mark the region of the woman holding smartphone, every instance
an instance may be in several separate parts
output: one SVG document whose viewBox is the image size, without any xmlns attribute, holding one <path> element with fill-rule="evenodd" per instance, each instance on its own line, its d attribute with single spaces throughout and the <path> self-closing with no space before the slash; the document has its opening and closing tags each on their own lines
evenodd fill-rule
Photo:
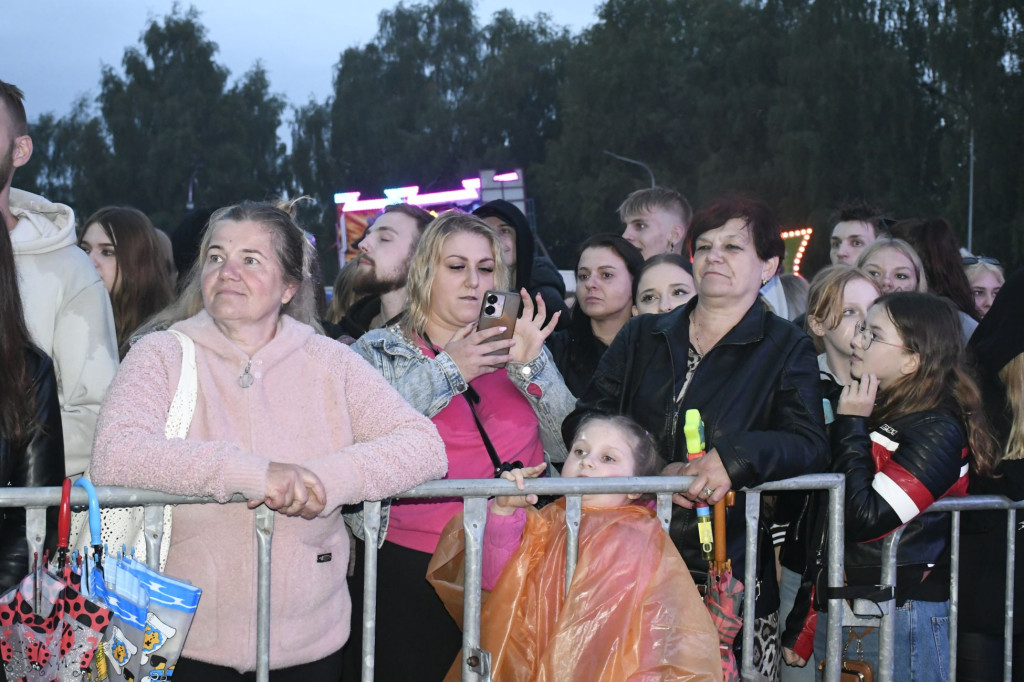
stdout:
<svg viewBox="0 0 1024 682">
<path fill-rule="evenodd" d="M 510 339 L 499 339 L 508 327 L 477 328 L 487 291 L 508 289 L 508 271 L 501 258 L 501 244 L 492 228 L 475 216 L 447 211 L 424 231 L 410 265 L 408 283 L 409 305 L 399 324 L 366 333 L 352 348 L 373 365 L 417 409 L 433 421 L 446 445 L 450 478 L 492 478 L 499 467 L 528 466 L 566 459 L 560 436 L 561 421 L 575 404 L 543 343 L 558 322 L 557 314 L 544 326 L 545 307 L 540 296 L 534 302 L 522 291 L 523 312 Z M 461 633 L 424 577 L 444 525 L 463 507 L 460 499 L 443 500 L 396 500 L 391 506 L 386 539 L 378 554 L 378 590 L 375 674 L 378 679 L 442 679 L 461 646 Z M 345 673 L 357 679 L 360 645 L 361 610 L 355 608 Z M 353 602 L 361 590 L 362 561 L 357 559 Z"/>
</svg>

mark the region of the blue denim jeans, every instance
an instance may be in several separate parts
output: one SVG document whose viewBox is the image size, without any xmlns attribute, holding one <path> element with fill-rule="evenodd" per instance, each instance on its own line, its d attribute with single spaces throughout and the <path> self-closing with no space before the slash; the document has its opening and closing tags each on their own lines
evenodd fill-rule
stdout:
<svg viewBox="0 0 1024 682">
<path fill-rule="evenodd" d="M 949 642 L 948 601 L 939 602 L 909 601 L 901 607 L 897 607 L 895 615 L 894 659 L 894 679 L 903 682 L 936 682 L 948 680 Z M 877 675 L 879 643 L 877 628 L 862 638 L 863 658 L 874 664 Z M 815 635 L 815 656 L 820 661 L 824 659 L 826 640 L 826 614 L 822 613 L 819 618 Z M 858 658 L 856 639 L 849 646 L 845 655 L 846 659 Z M 851 628 L 844 628 L 842 641 L 846 643 Z M 822 680 L 820 671 L 817 679 Z M 860 633 L 863 628 L 855 628 Z"/>
</svg>

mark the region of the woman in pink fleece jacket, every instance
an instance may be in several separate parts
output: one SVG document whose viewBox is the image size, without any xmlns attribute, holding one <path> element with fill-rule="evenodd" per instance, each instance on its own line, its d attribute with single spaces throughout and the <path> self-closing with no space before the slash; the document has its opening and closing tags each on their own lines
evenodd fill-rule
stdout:
<svg viewBox="0 0 1024 682">
<path fill-rule="evenodd" d="M 263 503 L 281 513 L 275 524 L 272 566 L 270 680 L 338 679 L 339 650 L 348 637 L 351 604 L 347 588 L 348 540 L 339 509 L 342 504 L 386 497 L 447 473 L 444 446 L 431 422 L 411 408 L 379 374 L 346 347 L 317 333 L 309 268 L 311 250 L 289 215 L 275 206 L 246 202 L 214 213 L 182 299 L 146 326 L 181 330 L 195 341 L 199 392 L 187 440 L 166 440 L 163 430 L 181 371 L 181 347 L 171 333 L 159 332 L 141 337 L 126 357 L 100 412 L 91 475 L 96 482 L 212 497 L 224 503 L 238 492 L 248 498 L 250 509 Z M 188 680 L 232 680 L 255 668 L 256 548 L 252 514 L 240 505 L 184 505 L 176 507 L 167 573 L 189 579 L 204 592 L 175 675 Z"/>
</svg>

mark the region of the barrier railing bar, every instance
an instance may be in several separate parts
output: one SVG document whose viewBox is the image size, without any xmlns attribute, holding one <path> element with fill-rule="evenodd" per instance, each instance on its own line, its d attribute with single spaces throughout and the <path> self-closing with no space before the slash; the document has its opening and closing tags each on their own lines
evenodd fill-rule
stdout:
<svg viewBox="0 0 1024 682">
<path fill-rule="evenodd" d="M 1004 643 L 1004 679 L 1008 681 L 1012 662 L 1010 658 L 1012 639 L 1012 598 L 1014 551 L 1015 510 L 1024 508 L 1024 500 L 1015 502 L 1001 496 L 989 495 L 971 495 L 973 496 L 940 499 L 927 508 L 923 513 L 934 513 L 989 510 L 1008 510 L 1008 522 L 1012 516 L 1014 525 L 1007 528 L 1007 595 L 1011 595 L 1007 603 L 1007 621 L 1004 625 L 1004 633 L 1011 633 Z M 883 545 L 881 583 L 894 588 L 893 600 L 880 605 L 884 613 L 879 628 L 879 680 L 885 682 L 893 678 L 895 594 L 897 567 L 897 547 L 906 526 L 901 526 L 886 538 Z M 958 613 L 958 584 L 951 581 L 959 581 L 959 520 L 955 520 L 951 532 L 956 534 L 951 539 L 950 649 L 951 673 L 955 672 L 956 617 Z M 956 592 L 956 612 L 952 611 Z M 956 557 L 951 553 L 956 547 Z"/>
</svg>

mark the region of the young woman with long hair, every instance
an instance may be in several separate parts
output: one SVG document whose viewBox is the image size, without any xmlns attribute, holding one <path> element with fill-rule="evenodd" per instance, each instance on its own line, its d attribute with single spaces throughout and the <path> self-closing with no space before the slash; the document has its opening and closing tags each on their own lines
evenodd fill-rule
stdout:
<svg viewBox="0 0 1024 682">
<path fill-rule="evenodd" d="M 158 240 L 157 231 L 145 214 L 131 207 L 108 206 L 100 209 L 88 218 L 79 239 L 79 245 L 89 256 L 110 294 L 116 329 L 119 355 L 123 359 L 129 348 L 131 336 L 147 319 L 167 306 L 173 298 L 174 287 L 169 275 L 163 249 Z"/>
<path fill-rule="evenodd" d="M 639 249 L 620 236 L 612 234 L 598 234 L 587 239 L 579 247 L 574 268 L 577 283 L 576 303 L 572 310 L 568 327 L 549 335 L 546 344 L 572 395 L 581 396 L 603 355 L 612 341 L 633 315 L 633 287 L 644 261 Z"/>
<path fill-rule="evenodd" d="M 984 415 L 980 390 L 967 368 L 956 310 L 947 300 L 928 294 L 901 292 L 882 295 L 871 307 L 853 337 L 850 370 L 852 381 L 843 388 L 831 432 L 833 471 L 846 474 L 846 571 L 848 585 L 879 585 L 884 537 L 905 524 L 897 561 L 895 644 L 896 679 L 946 679 L 948 657 L 949 553 L 949 517 L 942 514 L 922 514 L 936 499 L 967 494 L 968 469 L 981 476 L 990 475 L 998 458 L 997 446 Z M 877 631 L 861 636 L 865 659 L 877 658 Z M 819 659 L 824 653 L 825 630 L 820 620 L 814 650 Z"/>
<path fill-rule="evenodd" d="M 2 216 L 0 216 L 0 342 L 0 486 L 24 487 L 59 486 L 64 476 L 63 436 L 54 370 L 50 358 L 33 345 L 25 322 L 10 237 Z M 26 516 L 23 508 L 0 508 L 0 593 L 24 577 L 29 568 L 29 551 L 26 539 Z M 55 515 L 48 527 L 54 528 Z"/>
</svg>

